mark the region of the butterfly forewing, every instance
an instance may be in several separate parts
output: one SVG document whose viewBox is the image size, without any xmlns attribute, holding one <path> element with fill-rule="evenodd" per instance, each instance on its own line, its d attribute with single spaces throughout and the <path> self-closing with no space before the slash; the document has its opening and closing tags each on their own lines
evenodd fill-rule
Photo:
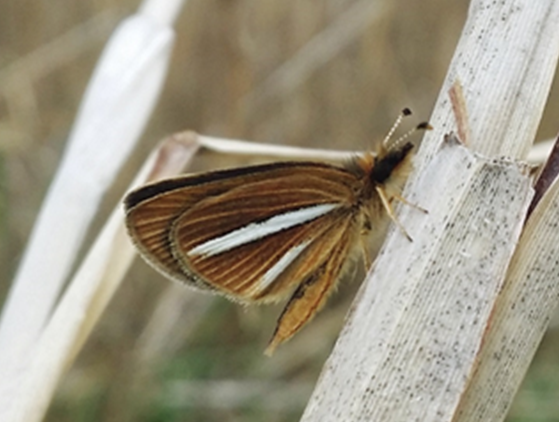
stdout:
<svg viewBox="0 0 559 426">
<path fill-rule="evenodd" d="M 180 190 L 175 189 L 141 201 L 137 204 L 133 204 L 134 197 L 128 197 L 126 206 L 127 210 L 126 224 L 131 237 L 142 254 L 157 270 L 174 279 L 183 280 L 187 278 L 193 285 L 197 284 L 194 276 L 185 277 L 185 273 L 177 262 L 169 248 L 171 243 L 170 238 L 170 233 L 174 220 L 183 210 L 185 197 Z M 152 186 L 140 189 L 130 195 L 144 195 L 137 193 L 151 191 Z"/>
<path fill-rule="evenodd" d="M 225 252 L 209 257 L 197 256 L 193 257 L 188 260 L 191 270 L 198 274 L 226 293 L 232 293 L 233 297 L 249 300 L 268 301 L 278 300 L 301 281 L 317 264 L 326 253 L 315 253 L 316 242 L 329 237 L 332 229 L 341 226 L 337 219 L 345 213 L 342 208 L 338 209 L 315 219 L 256 240 Z"/>
<path fill-rule="evenodd" d="M 272 294 L 271 300 L 276 300 L 297 282 L 287 286 L 278 286 L 274 281 L 300 257 L 308 245 L 318 238 L 332 226 L 342 211 L 346 214 L 348 200 L 352 199 L 350 182 L 354 178 L 344 170 L 329 166 L 307 164 L 306 167 L 294 166 L 288 179 L 264 176 L 217 196 L 203 200 L 184 212 L 175 222 L 172 239 L 176 244 L 173 248 L 175 255 L 188 271 L 201 277 L 213 286 L 237 299 L 266 301 L 267 294 Z"/>
<path fill-rule="evenodd" d="M 309 207 L 325 205 L 342 205 L 348 202 L 348 196 L 352 194 L 346 187 L 335 181 L 319 176 L 309 176 L 293 173 L 287 182 L 282 178 L 263 179 L 253 183 L 248 183 L 218 196 L 207 198 L 186 211 L 177 222 L 176 227 L 177 238 L 181 241 L 181 250 L 187 252 L 193 248 L 222 235 L 227 235 L 234 231 L 241 234 L 246 232 L 250 234 L 261 223 L 275 217 L 280 220 L 281 216 L 294 212 L 295 217 L 297 211 Z M 309 212 L 310 216 L 314 210 L 321 210 L 320 206 Z M 288 221 L 291 217 L 287 215 L 284 220 Z"/>
<path fill-rule="evenodd" d="M 327 226 L 329 215 L 354 197 L 355 176 L 344 169 L 319 163 L 293 163 L 287 162 L 243 168 L 183 177 L 152 184 L 131 193 L 126 199 L 127 221 L 129 232 L 145 257 L 158 269 L 171 277 L 203 288 L 224 291 L 234 298 L 254 300 L 261 294 L 249 285 L 257 286 L 265 276 L 268 281 L 290 264 L 311 241 L 310 234 L 317 238 L 316 227 Z M 240 240 L 232 233 L 252 225 L 263 224 L 259 236 L 248 230 Z M 214 241 L 223 251 L 203 250 L 203 244 Z M 233 285 L 231 280 L 222 277 L 244 277 L 243 281 Z M 222 236 L 229 237 L 229 242 L 219 244 Z M 270 270 L 269 265 L 277 265 L 266 277 L 264 271 Z M 299 211 L 303 213 L 293 216 L 288 214 Z M 236 268 L 237 274 L 232 273 L 229 267 Z M 267 259 L 259 253 L 270 255 Z"/>
</svg>

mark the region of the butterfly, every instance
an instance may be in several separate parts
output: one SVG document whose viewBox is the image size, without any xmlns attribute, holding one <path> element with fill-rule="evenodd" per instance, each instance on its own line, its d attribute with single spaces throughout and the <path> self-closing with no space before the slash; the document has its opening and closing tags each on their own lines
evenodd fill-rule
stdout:
<svg viewBox="0 0 559 426">
<path fill-rule="evenodd" d="M 359 155 L 343 166 L 314 162 L 281 162 L 181 176 L 152 183 L 130 192 L 124 199 L 127 229 L 132 240 L 145 260 L 167 277 L 195 288 L 221 294 L 238 303 L 272 303 L 289 297 L 266 351 L 270 355 L 278 345 L 292 337 L 319 311 L 354 257 L 361 252 L 368 267 L 369 263 L 368 241 L 380 228 L 379 224 L 388 216 L 407 238 L 411 239 L 394 214 L 393 204 L 395 200 L 420 208 L 404 199 L 400 193 L 411 167 L 413 144 L 405 140 L 411 131 L 393 143 L 388 142 L 403 117 L 412 113 L 405 108 L 381 145 L 378 153 L 369 152 Z M 424 121 L 414 129 L 430 129 L 431 125 Z"/>
</svg>

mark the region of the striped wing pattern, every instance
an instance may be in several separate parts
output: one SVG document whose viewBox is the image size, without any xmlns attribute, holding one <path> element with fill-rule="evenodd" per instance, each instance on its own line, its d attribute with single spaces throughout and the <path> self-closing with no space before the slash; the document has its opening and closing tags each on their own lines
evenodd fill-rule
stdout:
<svg viewBox="0 0 559 426">
<path fill-rule="evenodd" d="M 279 324 L 271 348 L 290 337 L 319 309 L 340 274 L 349 249 L 352 244 L 357 226 L 354 188 L 359 187 L 356 175 L 344 169 L 319 163 L 292 163 L 286 162 L 178 178 L 153 184 L 130 194 L 126 201 L 128 230 L 144 257 L 166 275 L 204 289 L 220 292 L 238 301 L 253 301 L 268 302 L 277 300 L 296 288 Z"/>
<path fill-rule="evenodd" d="M 315 253 L 328 253 L 313 260 L 316 266 L 298 286 L 282 313 L 272 338 L 266 350 L 267 355 L 271 355 L 277 346 L 291 337 L 301 329 L 321 308 L 334 288 L 338 278 L 347 264 L 351 249 L 355 246 L 355 241 L 359 236 L 359 229 L 355 229 L 355 224 L 351 223 L 352 219 L 348 218 L 345 223 L 341 223 L 329 231 L 331 232 L 323 238 L 316 240 L 315 244 L 317 245 Z"/>
<path fill-rule="evenodd" d="M 234 298 L 266 301 L 266 296 L 273 294 L 272 299 L 278 299 L 287 289 L 285 283 L 270 283 L 259 291 L 259 287 L 266 272 L 272 268 L 294 248 L 310 243 L 328 231 L 340 216 L 347 215 L 347 200 L 351 198 L 346 186 L 330 179 L 332 175 L 318 176 L 290 176 L 290 186 L 286 187 L 283 179 L 266 179 L 231 190 L 219 196 L 204 200 L 185 212 L 174 224 L 175 255 L 187 268 Z M 223 246 L 231 248 L 220 252 L 197 253 L 197 248 L 231 235 L 240 230 L 239 236 Z M 273 221 L 279 222 L 292 213 L 300 213 L 300 217 L 288 220 L 284 227 L 271 225 Z M 340 193 L 337 197 L 332 189 L 333 185 L 339 186 Z M 255 240 L 242 244 L 242 238 L 248 239 L 255 234 Z M 321 208 L 324 213 L 319 215 Z"/>
<path fill-rule="evenodd" d="M 269 165 L 251 167 L 213 172 L 168 179 L 144 186 L 130 193 L 124 201 L 126 216 L 126 223 L 129 234 L 142 255 L 149 263 L 166 276 L 179 281 L 185 281 L 189 284 L 205 289 L 212 289 L 208 285 L 181 266 L 171 250 L 171 229 L 174 223 L 181 214 L 204 199 L 219 195 L 242 185 L 248 177 L 270 176 Z M 279 178 L 288 176 L 291 163 L 278 163 L 277 169 L 273 170 L 272 175 Z"/>
</svg>

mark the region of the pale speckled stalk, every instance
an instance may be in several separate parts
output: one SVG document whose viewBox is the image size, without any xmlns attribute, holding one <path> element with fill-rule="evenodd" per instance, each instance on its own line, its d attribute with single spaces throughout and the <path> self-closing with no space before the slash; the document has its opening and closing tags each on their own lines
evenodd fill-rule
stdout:
<svg viewBox="0 0 559 426">
<path fill-rule="evenodd" d="M 520 239 L 525 213 L 533 193 L 529 168 L 513 161 L 524 158 L 534 140 L 557 63 L 559 51 L 559 3 L 551 0 L 536 2 L 524 0 L 501 2 L 475 0 L 471 2 L 469 15 L 430 122 L 436 130 L 426 133 L 404 196 L 430 210 L 427 216 L 403 206 L 397 214 L 414 240 L 411 244 L 397 232 L 391 232 L 355 301 L 339 339 L 326 364 L 302 419 L 308 421 L 503 420 L 558 300 L 556 277 L 557 243 L 550 235 L 554 202 L 541 203 Z M 462 84 L 469 121 L 472 152 L 458 144 L 444 145 L 444 135 L 457 129 L 447 91 L 457 79 Z M 517 303 L 523 298 L 531 303 L 524 309 Z M 527 254 L 533 249 L 540 257 Z M 532 280 L 537 269 L 540 279 Z M 514 160 L 499 160 L 503 155 Z"/>
</svg>

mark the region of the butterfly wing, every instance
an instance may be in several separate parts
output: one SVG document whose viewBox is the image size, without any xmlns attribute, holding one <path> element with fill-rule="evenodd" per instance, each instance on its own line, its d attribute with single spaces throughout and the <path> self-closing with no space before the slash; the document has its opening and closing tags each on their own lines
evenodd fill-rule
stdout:
<svg viewBox="0 0 559 426">
<path fill-rule="evenodd" d="M 316 240 L 313 254 L 326 253 L 328 256 L 319 256 L 315 261 L 317 266 L 300 282 L 283 311 L 279 319 L 272 338 L 266 350 L 266 355 L 271 355 L 277 346 L 289 339 L 301 329 L 322 307 L 337 283 L 350 257 L 350 252 L 359 236 L 360 229 L 351 217 L 346 217 L 323 238 Z"/>
<path fill-rule="evenodd" d="M 203 289 L 223 292 L 238 300 L 255 300 L 274 289 L 273 283 L 313 240 L 326 231 L 334 216 L 340 214 L 341 208 L 351 203 L 355 176 L 343 169 L 319 163 L 304 162 L 300 163 L 286 162 L 188 176 L 157 182 L 134 191 L 125 199 L 127 227 L 133 240 L 146 260 L 167 276 Z M 273 223 L 274 217 L 285 222 L 303 221 L 296 226 L 287 227 L 280 223 Z M 256 291 L 257 278 L 265 276 L 264 292 Z M 289 216 L 289 212 L 300 212 L 294 216 Z M 213 242 L 214 248 L 204 244 Z M 254 224 L 257 229 L 247 228 Z M 243 280 L 234 284 L 235 279 Z"/>
</svg>

